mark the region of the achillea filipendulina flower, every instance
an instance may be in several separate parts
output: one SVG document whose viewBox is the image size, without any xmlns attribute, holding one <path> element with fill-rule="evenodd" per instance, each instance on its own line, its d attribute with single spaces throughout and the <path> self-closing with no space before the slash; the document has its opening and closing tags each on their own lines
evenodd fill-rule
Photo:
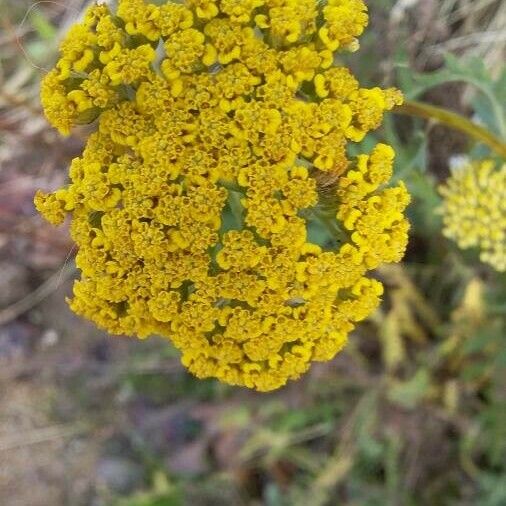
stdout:
<svg viewBox="0 0 506 506">
<path fill-rule="evenodd" d="M 444 198 L 441 210 L 444 222 L 444 232 L 445 236 L 455 241 L 461 249 L 474 248 L 479 248 L 481 260 L 501 272 L 506 271 L 506 163 L 499 167 L 491 160 L 476 162 L 467 161 L 454 166 L 451 176 L 440 189 L 440 193 Z"/>
<path fill-rule="evenodd" d="M 49 195 L 38 193 L 35 206 L 51 223 L 61 223 L 67 214 L 72 216 L 71 233 L 79 248 L 76 262 L 83 275 L 75 284 L 71 309 L 112 333 L 146 337 L 153 334 L 167 336 L 182 353 L 182 362 L 193 374 L 265 391 L 274 389 L 306 372 L 311 362 L 328 360 L 341 350 L 355 323 L 367 317 L 377 306 L 383 290 L 381 283 L 365 275 L 383 262 L 399 262 L 406 246 L 408 225 L 403 213 L 409 199 L 405 187 L 385 188 L 392 174 L 394 151 L 381 143 L 369 154 L 348 161 L 345 145 L 362 140 L 369 131 L 380 126 L 383 114 L 403 99 L 397 90 L 363 89 L 347 68 L 332 67 L 335 50 L 354 50 L 368 20 L 363 0 L 289 0 L 190 0 L 158 6 L 141 0 L 119 0 L 115 14 L 105 4 L 91 7 L 82 23 L 74 27 L 62 44 L 60 61 L 42 83 L 42 101 L 48 120 L 65 135 L 74 125 L 97 120 L 97 129 L 90 136 L 82 156 L 71 163 L 69 185 Z M 334 239 L 318 245 L 310 240 L 315 226 L 330 226 Z"/>
</svg>

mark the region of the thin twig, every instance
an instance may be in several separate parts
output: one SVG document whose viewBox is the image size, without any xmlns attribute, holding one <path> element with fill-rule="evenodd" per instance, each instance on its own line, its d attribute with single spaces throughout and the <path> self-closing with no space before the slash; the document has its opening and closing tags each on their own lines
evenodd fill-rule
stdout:
<svg viewBox="0 0 506 506">
<path fill-rule="evenodd" d="M 82 424 L 78 425 L 68 426 L 55 426 L 35 429 L 20 433 L 19 432 L 13 437 L 5 437 L 0 440 L 0 452 L 11 450 L 42 443 L 46 443 L 58 439 L 72 437 L 87 430 Z"/>
<path fill-rule="evenodd" d="M 30 310 L 44 300 L 45 298 L 58 289 L 62 282 L 72 277 L 76 272 L 73 267 L 65 272 L 59 271 L 55 273 L 34 291 L 22 299 L 8 307 L 0 311 L 0 326 L 5 324 L 15 319 Z"/>
</svg>

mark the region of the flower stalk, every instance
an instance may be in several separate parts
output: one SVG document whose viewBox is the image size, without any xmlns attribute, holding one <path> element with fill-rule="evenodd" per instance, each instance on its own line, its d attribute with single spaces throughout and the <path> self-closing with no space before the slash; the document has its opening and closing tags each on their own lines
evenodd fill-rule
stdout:
<svg viewBox="0 0 506 506">
<path fill-rule="evenodd" d="M 395 107 L 393 111 L 398 114 L 407 115 L 435 121 L 439 123 L 460 131 L 477 141 L 485 144 L 502 157 L 506 157 L 506 143 L 482 126 L 458 114 L 443 108 L 415 101 L 407 100 L 403 104 Z"/>
</svg>

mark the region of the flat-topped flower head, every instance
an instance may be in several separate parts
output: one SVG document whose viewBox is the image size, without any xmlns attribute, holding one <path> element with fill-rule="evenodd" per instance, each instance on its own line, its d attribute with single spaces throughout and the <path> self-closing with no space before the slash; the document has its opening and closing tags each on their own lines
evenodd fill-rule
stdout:
<svg viewBox="0 0 506 506">
<path fill-rule="evenodd" d="M 443 216 L 444 224 L 444 234 L 457 243 L 461 249 L 476 248 L 480 251 L 480 257 L 483 262 L 489 264 L 496 270 L 502 272 L 506 272 L 506 163 L 498 167 L 491 159 L 477 162 L 465 161 L 456 165 L 452 171 L 452 175 L 440 189 L 440 193 L 443 197 L 443 204 L 440 211 Z"/>
<path fill-rule="evenodd" d="M 263 391 L 275 389 L 306 372 L 312 361 L 329 360 L 344 347 L 349 332 L 376 308 L 382 293 L 382 284 L 366 275 L 383 262 L 399 262 L 406 246 L 408 225 L 403 212 L 410 199 L 403 184 L 386 189 L 392 172 L 394 150 L 382 144 L 355 159 L 348 159 L 346 147 L 380 125 L 384 113 L 403 100 L 398 90 L 363 89 L 347 68 L 333 66 L 337 51 L 355 50 L 368 19 L 363 0 L 188 0 L 160 5 L 139 0 L 120 0 L 115 11 L 104 5 L 91 6 L 83 21 L 71 29 L 62 44 L 59 62 L 43 81 L 41 97 L 48 120 L 65 135 L 77 124 L 95 123 L 82 156 L 72 161 L 69 185 L 49 195 L 38 192 L 35 205 L 50 222 L 58 225 L 70 214 L 72 236 L 79 247 L 76 262 L 82 277 L 75 283 L 71 309 L 112 333 L 147 337 L 154 334 L 165 336 L 181 351 L 183 364 L 199 378 L 211 377 Z"/>
</svg>

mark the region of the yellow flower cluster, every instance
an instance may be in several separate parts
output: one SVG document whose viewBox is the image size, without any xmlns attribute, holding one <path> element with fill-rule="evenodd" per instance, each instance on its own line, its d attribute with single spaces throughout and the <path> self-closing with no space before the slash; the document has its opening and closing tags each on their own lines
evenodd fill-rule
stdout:
<svg viewBox="0 0 506 506">
<path fill-rule="evenodd" d="M 380 144 L 369 154 L 348 161 L 345 147 L 349 141 L 361 141 L 369 131 L 380 126 L 384 112 L 403 100 L 398 90 L 362 89 L 347 68 L 332 67 L 337 49 L 354 50 L 368 20 L 363 0 L 188 0 L 159 6 L 142 0 L 119 0 L 116 13 L 104 5 L 93 6 L 62 42 L 60 61 L 42 83 L 42 102 L 49 121 L 66 135 L 74 124 L 98 121 L 82 155 L 71 163 L 69 185 L 49 195 L 37 193 L 35 206 L 51 223 L 60 224 L 68 213 L 72 216 L 71 233 L 79 248 L 76 262 L 83 275 L 75 284 L 71 308 L 112 333 L 142 336 L 166 335 L 182 353 L 182 363 L 198 377 L 215 377 L 228 383 L 268 392 L 305 373 L 312 361 L 330 360 L 344 346 L 348 333 L 377 306 L 383 285 L 365 275 L 381 263 L 399 261 L 406 246 L 408 225 L 403 213 L 409 199 L 405 187 L 385 188 L 392 174 L 394 151 Z M 336 236 L 317 245 L 310 230 L 326 225 Z"/>
<path fill-rule="evenodd" d="M 440 188 L 440 192 L 444 199 L 441 211 L 444 222 L 444 234 L 457 243 L 461 249 L 479 248 L 481 260 L 501 272 L 506 272 L 506 163 L 499 167 L 491 160 L 476 162 L 465 162 L 455 167 L 451 176 L 444 185 Z"/>
</svg>

